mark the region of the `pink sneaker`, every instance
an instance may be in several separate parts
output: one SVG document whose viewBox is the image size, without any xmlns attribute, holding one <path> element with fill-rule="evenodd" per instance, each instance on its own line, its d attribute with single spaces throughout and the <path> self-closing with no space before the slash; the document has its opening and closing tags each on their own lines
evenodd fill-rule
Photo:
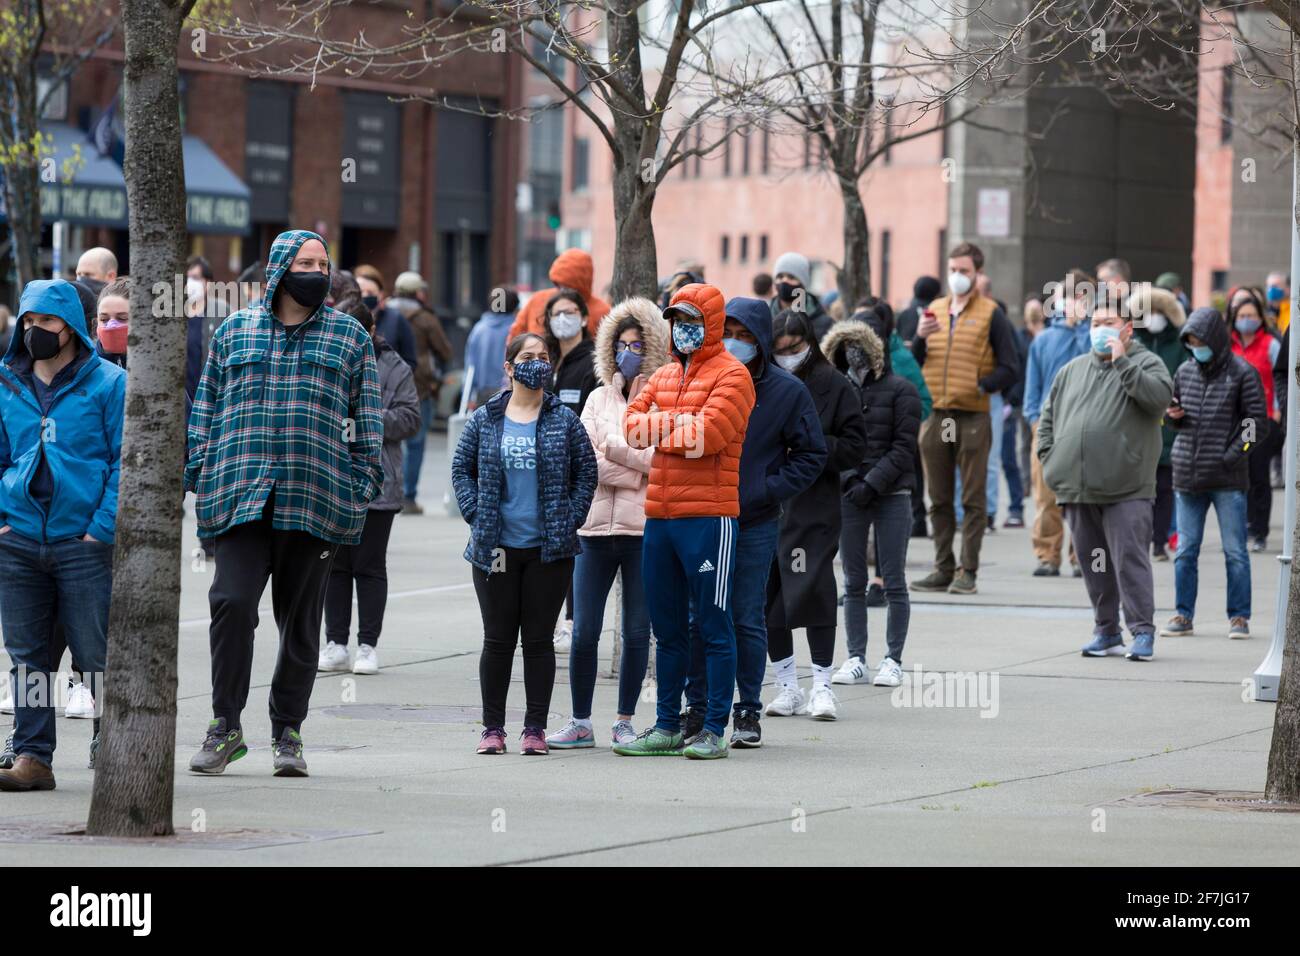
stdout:
<svg viewBox="0 0 1300 956">
<path fill-rule="evenodd" d="M 504 754 L 507 749 L 506 736 L 504 728 L 496 727 L 485 728 L 482 733 L 480 743 L 477 749 L 477 754 Z"/>
<path fill-rule="evenodd" d="M 548 755 L 548 748 L 543 728 L 525 727 L 521 735 L 521 746 L 520 753 L 524 755 Z"/>
</svg>

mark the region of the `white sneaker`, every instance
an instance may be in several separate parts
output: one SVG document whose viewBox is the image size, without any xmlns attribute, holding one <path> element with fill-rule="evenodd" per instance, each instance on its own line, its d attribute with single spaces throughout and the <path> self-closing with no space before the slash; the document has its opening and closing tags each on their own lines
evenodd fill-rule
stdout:
<svg viewBox="0 0 1300 956">
<path fill-rule="evenodd" d="M 829 685 L 815 685 L 813 689 L 805 712 L 814 719 L 825 720 L 837 720 L 837 700 Z"/>
<path fill-rule="evenodd" d="M 771 716 L 791 716 L 799 712 L 805 705 L 805 695 L 797 684 L 790 686 L 782 686 L 778 695 L 765 707 L 765 714 Z"/>
<path fill-rule="evenodd" d="M 863 684 L 869 681 L 867 664 L 863 658 L 857 657 L 849 657 L 832 676 L 831 682 L 835 684 Z"/>
<path fill-rule="evenodd" d="M 7 671 L 0 675 L 0 714 L 11 715 L 15 713 L 15 704 L 8 672 Z"/>
<path fill-rule="evenodd" d="M 882 658 L 879 669 L 873 681 L 874 686 L 898 687 L 902 681 L 902 675 L 901 666 L 891 658 Z"/>
<path fill-rule="evenodd" d="M 352 673 L 360 675 L 373 675 L 379 672 L 379 662 L 376 649 L 373 645 L 360 644 L 352 666 Z"/>
<path fill-rule="evenodd" d="M 78 682 L 70 686 L 64 716 L 68 718 L 79 719 L 93 719 L 95 715 L 95 705 L 93 696 L 84 683 Z"/>
<path fill-rule="evenodd" d="M 330 641 L 320 653 L 318 663 L 318 672 L 337 672 L 349 670 L 349 657 L 347 647 Z"/>
<path fill-rule="evenodd" d="M 567 653 L 570 651 L 572 642 L 572 632 L 573 622 L 569 620 L 563 620 L 555 628 L 553 639 L 555 653 Z"/>
</svg>

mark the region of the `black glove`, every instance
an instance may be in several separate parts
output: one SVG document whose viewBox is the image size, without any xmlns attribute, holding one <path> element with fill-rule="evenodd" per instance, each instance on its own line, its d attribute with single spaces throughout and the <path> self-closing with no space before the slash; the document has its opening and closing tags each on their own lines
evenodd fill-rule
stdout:
<svg viewBox="0 0 1300 956">
<path fill-rule="evenodd" d="M 866 509 L 873 503 L 877 496 L 876 490 L 864 480 L 858 479 L 848 490 L 845 496 L 851 503 L 860 508 Z"/>
</svg>

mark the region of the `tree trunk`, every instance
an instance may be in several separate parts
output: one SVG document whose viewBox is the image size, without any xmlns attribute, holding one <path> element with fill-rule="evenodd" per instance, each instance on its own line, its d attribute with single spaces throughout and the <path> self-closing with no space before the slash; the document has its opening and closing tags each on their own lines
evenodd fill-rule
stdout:
<svg viewBox="0 0 1300 956">
<path fill-rule="evenodd" d="M 183 402 L 186 331 L 183 303 L 173 301 L 185 254 L 186 212 L 178 90 L 177 52 L 180 27 L 188 5 L 177 0 L 124 0 L 122 11 L 125 58 L 123 96 L 126 132 L 124 175 L 127 187 L 132 278 L 129 366 L 104 699 L 104 719 L 87 830 L 92 835 L 135 836 L 171 835 L 173 828 L 177 647 L 179 612 L 182 473 L 186 445 Z"/>
<path fill-rule="evenodd" d="M 852 314 L 855 303 L 862 297 L 872 294 L 871 268 L 868 223 L 858 181 L 852 173 L 838 175 L 843 207 L 843 241 L 844 245 L 843 264 L 838 273 L 838 285 L 846 316 Z"/>
<path fill-rule="evenodd" d="M 20 51 L 9 51 L 20 57 L 20 61 L 6 68 L 16 102 L 5 109 L 10 112 L 0 144 L 9 158 L 3 168 L 7 224 L 13 240 L 13 256 L 20 287 L 39 277 L 39 247 L 41 231 L 40 176 L 41 153 L 36 138 L 40 131 L 37 107 L 37 76 L 36 67 L 39 50 L 32 49 L 29 56 Z M 21 20 L 36 19 L 34 11 L 19 15 Z M 34 29 L 30 23 L 23 29 Z"/>
</svg>

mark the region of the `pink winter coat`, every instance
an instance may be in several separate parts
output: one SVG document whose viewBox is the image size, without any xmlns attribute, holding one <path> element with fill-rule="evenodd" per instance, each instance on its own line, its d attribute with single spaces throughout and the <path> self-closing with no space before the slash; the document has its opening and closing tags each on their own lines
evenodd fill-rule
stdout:
<svg viewBox="0 0 1300 956">
<path fill-rule="evenodd" d="M 597 332 L 593 365 L 600 385 L 590 395 L 580 417 L 590 437 L 598 463 L 599 483 L 587 520 L 578 533 L 583 536 L 642 535 L 644 530 L 646 493 L 654 448 L 638 449 L 629 447 L 624 437 L 624 418 L 628 402 L 624 395 L 625 378 L 617 369 L 614 350 L 618 327 L 628 319 L 634 319 L 640 327 L 645 349 L 638 377 L 645 380 L 668 360 L 669 326 L 654 303 L 644 298 L 633 298 L 617 304 L 601 322 Z"/>
</svg>

